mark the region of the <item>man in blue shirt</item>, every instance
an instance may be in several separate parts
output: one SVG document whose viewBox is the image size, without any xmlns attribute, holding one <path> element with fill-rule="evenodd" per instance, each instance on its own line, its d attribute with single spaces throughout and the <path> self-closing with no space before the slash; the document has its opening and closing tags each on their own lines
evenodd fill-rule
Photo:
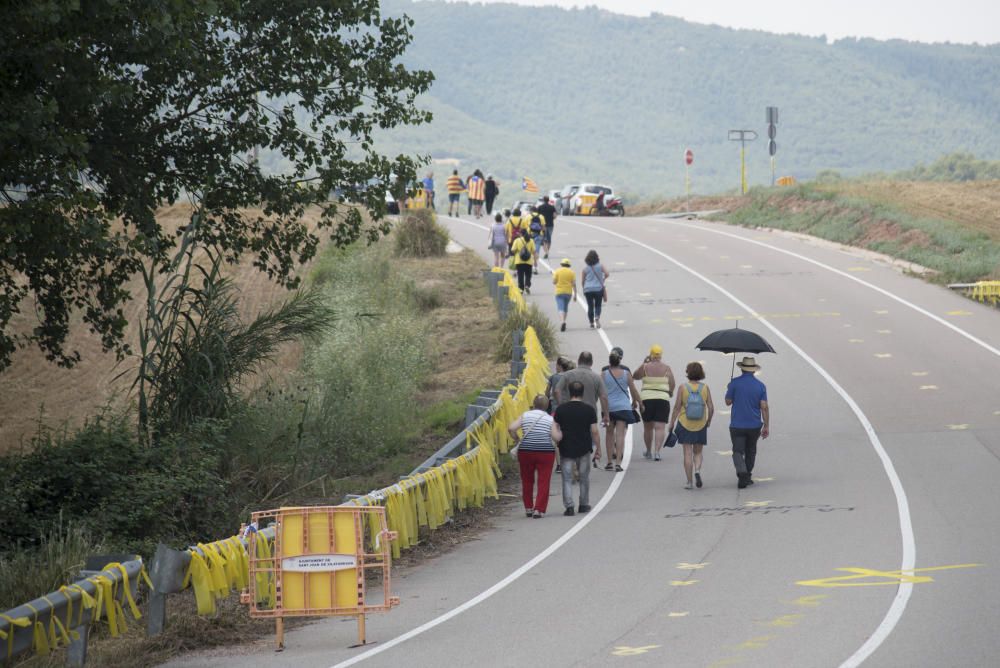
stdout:
<svg viewBox="0 0 1000 668">
<path fill-rule="evenodd" d="M 426 202 L 427 206 L 433 210 L 436 210 L 435 202 L 434 200 L 435 196 L 434 187 L 433 172 L 429 172 L 427 176 L 422 181 L 423 188 L 425 192 Z"/>
<path fill-rule="evenodd" d="M 745 356 L 741 362 L 737 363 L 742 372 L 741 376 L 732 380 L 728 386 L 725 398 L 726 405 L 732 407 L 730 426 L 730 433 L 733 446 L 733 459 L 738 478 L 738 488 L 742 489 L 753 483 L 752 472 L 755 461 L 758 438 L 767 438 L 769 434 L 769 413 L 766 386 L 753 375 L 761 368 L 752 356 Z"/>
</svg>

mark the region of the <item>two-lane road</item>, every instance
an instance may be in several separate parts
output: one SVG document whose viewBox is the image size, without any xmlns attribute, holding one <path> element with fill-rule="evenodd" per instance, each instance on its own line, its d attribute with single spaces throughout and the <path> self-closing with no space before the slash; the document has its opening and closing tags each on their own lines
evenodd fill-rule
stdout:
<svg viewBox="0 0 1000 668">
<path fill-rule="evenodd" d="M 226 652 L 177 661 L 170 665 L 331 666 L 356 661 L 365 665 L 529 665 L 812 666 L 980 666 L 1000 664 L 1000 577 L 1000 484 L 1000 313 L 856 255 L 782 235 L 710 223 L 647 219 L 558 219 L 551 263 L 568 256 L 578 272 L 589 248 L 597 249 L 612 274 L 602 331 L 590 330 L 580 306 L 572 307 L 569 331 L 559 335 L 561 353 L 575 357 L 584 348 L 604 360 L 610 344 L 624 347 L 626 364 L 636 365 L 655 342 L 680 378 L 687 361 L 703 360 L 719 412 L 711 427 L 701 490 L 685 491 L 679 450 L 654 463 L 641 458 L 641 431 L 636 431 L 626 472 L 592 471 L 594 514 L 562 518 L 557 495 L 544 521 L 527 520 L 517 508 L 488 535 L 416 569 L 393 584 L 404 604 L 389 614 L 369 619 L 370 648 L 346 649 L 353 632 L 349 622 L 323 622 L 291 633 L 283 655 L 259 649 L 236 656 Z M 760 443 L 755 486 L 737 491 L 723 401 L 732 358 L 693 349 L 706 333 L 738 322 L 768 338 L 779 354 L 759 356 L 772 408 L 772 437 Z M 443 219 L 458 242 L 487 256 L 486 221 Z M 550 274 L 543 270 L 528 298 L 556 319 Z"/>
</svg>

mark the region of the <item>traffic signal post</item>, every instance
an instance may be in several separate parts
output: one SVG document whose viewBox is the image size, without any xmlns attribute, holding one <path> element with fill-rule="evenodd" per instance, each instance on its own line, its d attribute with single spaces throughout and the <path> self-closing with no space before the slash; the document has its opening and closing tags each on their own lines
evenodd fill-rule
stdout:
<svg viewBox="0 0 1000 668">
<path fill-rule="evenodd" d="M 775 164 L 776 144 L 775 140 L 776 136 L 776 126 L 778 122 L 778 108 L 770 106 L 766 108 L 766 121 L 768 125 L 768 135 L 769 139 L 768 146 L 768 150 L 770 158 L 771 172 L 771 186 L 775 186 Z"/>
<path fill-rule="evenodd" d="M 747 141 L 752 141 L 757 139 L 758 135 L 754 130 L 730 130 L 728 134 L 728 139 L 732 141 L 739 141 L 741 145 L 740 159 L 741 165 L 741 193 L 746 194 L 748 189 L 745 162 L 745 145 Z"/>
</svg>

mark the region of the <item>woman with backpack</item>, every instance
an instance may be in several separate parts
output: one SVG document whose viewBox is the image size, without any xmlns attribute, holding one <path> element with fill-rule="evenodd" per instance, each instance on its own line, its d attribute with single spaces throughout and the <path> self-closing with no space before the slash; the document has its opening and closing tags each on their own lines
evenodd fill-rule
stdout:
<svg viewBox="0 0 1000 668">
<path fill-rule="evenodd" d="M 522 230 L 521 236 L 515 239 L 511 248 L 512 259 L 517 273 L 518 287 L 524 295 L 530 294 L 533 264 L 537 255 L 536 247 L 530 236 L 528 230 Z"/>
<path fill-rule="evenodd" d="M 544 239 L 544 219 L 538 212 L 536 206 L 531 206 L 530 211 L 528 225 L 529 230 L 536 248 L 540 250 L 542 248 Z M 538 273 L 538 253 L 536 253 L 534 261 L 533 272 L 536 276 Z"/>
<path fill-rule="evenodd" d="M 707 443 L 707 432 L 714 413 L 714 406 L 708 386 L 703 382 L 705 375 L 702 365 L 697 362 L 690 362 L 686 368 L 687 383 L 681 385 L 668 428 L 668 432 L 674 431 L 684 451 L 684 468 L 687 481 L 684 489 L 701 488 L 703 484 L 700 472 L 703 461 L 703 448 Z"/>
<path fill-rule="evenodd" d="M 661 461 L 660 453 L 666 434 L 666 428 L 670 415 L 670 398 L 674 395 L 675 381 L 671 367 L 662 361 L 662 347 L 655 343 L 641 366 L 635 371 L 634 378 L 642 381 L 640 396 L 642 407 L 643 433 L 645 449 L 643 458 Z"/>
<path fill-rule="evenodd" d="M 494 218 L 494 222 L 491 226 L 489 233 L 489 249 L 493 251 L 494 255 L 494 267 L 503 267 L 504 260 L 508 251 L 507 232 L 501 213 L 497 213 Z"/>
</svg>

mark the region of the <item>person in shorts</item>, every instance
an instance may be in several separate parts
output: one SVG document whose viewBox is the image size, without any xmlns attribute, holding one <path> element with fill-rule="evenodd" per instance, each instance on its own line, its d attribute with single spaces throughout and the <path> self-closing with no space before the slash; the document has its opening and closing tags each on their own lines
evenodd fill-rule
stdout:
<svg viewBox="0 0 1000 668">
<path fill-rule="evenodd" d="M 557 308 L 561 320 L 560 331 L 566 331 L 567 324 L 566 321 L 570 302 L 576 300 L 575 273 L 571 268 L 571 263 L 568 258 L 564 258 L 560 264 L 560 268 L 553 273 L 553 283 L 555 287 L 555 297 Z"/>
<path fill-rule="evenodd" d="M 705 374 L 702 365 L 698 362 L 692 362 L 687 365 L 685 372 L 688 381 L 680 387 L 668 429 L 676 434 L 678 442 L 682 445 L 684 453 L 684 469 L 686 477 L 685 489 L 701 488 L 703 484 L 701 473 L 703 458 L 703 449 L 707 442 L 707 434 L 714 412 L 714 406 L 709 388 L 704 382 Z"/>
<path fill-rule="evenodd" d="M 670 399 L 673 395 L 675 387 L 675 380 L 670 366 L 662 361 L 662 347 L 655 343 L 643 363 L 634 373 L 634 379 L 642 382 L 640 394 L 642 405 L 643 434 L 645 449 L 643 455 L 646 460 L 661 461 L 660 452 L 667 432 L 666 427 L 670 417 Z"/>
<path fill-rule="evenodd" d="M 635 410 L 638 405 L 639 393 L 634 383 L 631 372 L 628 368 L 621 365 L 622 351 L 617 347 L 609 354 L 609 365 L 602 370 L 601 376 L 608 402 L 609 411 L 606 425 L 611 427 L 606 437 L 607 463 L 605 470 L 623 471 L 622 463 L 625 451 L 625 437 L 627 426 L 636 423 Z"/>
</svg>

